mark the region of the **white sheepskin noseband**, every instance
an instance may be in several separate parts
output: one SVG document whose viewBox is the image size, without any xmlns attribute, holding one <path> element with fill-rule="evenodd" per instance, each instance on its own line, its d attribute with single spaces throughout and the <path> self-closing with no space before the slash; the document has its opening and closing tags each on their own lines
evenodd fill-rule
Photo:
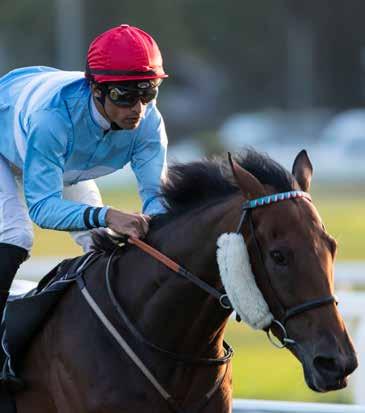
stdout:
<svg viewBox="0 0 365 413">
<path fill-rule="evenodd" d="M 248 251 L 243 236 L 236 233 L 224 233 L 218 238 L 217 245 L 217 260 L 223 285 L 234 309 L 244 322 L 245 322 L 255 329 L 263 329 L 271 324 L 273 317 L 265 300 L 257 286 L 252 271 Z"/>
</svg>

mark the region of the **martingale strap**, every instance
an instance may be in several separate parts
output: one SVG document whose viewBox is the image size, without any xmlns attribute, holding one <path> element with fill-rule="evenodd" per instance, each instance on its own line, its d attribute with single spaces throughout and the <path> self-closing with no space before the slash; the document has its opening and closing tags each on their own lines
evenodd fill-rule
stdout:
<svg viewBox="0 0 365 413">
<path fill-rule="evenodd" d="M 77 271 L 77 276 L 76 280 L 82 294 L 91 309 L 106 329 L 155 389 L 168 404 L 171 411 L 175 413 L 197 413 L 206 406 L 219 389 L 225 379 L 228 368 L 228 363 L 232 357 L 233 351 L 228 344 L 224 342 L 225 356 L 215 359 L 196 358 L 197 362 L 201 362 L 208 365 L 225 365 L 223 373 L 215 380 L 209 391 L 205 393 L 201 399 L 193 405 L 186 408 L 180 407 L 179 402 L 161 385 L 156 377 L 118 331 L 93 298 L 87 288 L 84 276 L 85 265 L 82 265 Z M 111 293 L 109 281 L 110 264 L 114 255 L 118 248 L 116 248 L 109 258 L 107 265 L 106 274 L 107 284 L 109 284 L 108 292 Z M 154 346 L 165 354 L 169 353 L 171 355 L 175 354 Z M 115 306 L 116 301 L 115 296 L 113 295 L 112 301 Z M 130 327 L 131 322 L 127 319 L 127 326 Z M 185 357 L 181 356 L 179 361 L 184 361 Z M 120 314 L 121 307 L 119 305 L 118 312 Z M 123 320 L 126 320 L 126 315 L 124 314 Z M 177 353 L 175 356 L 179 356 Z"/>
<path fill-rule="evenodd" d="M 105 280 L 109 297 L 116 311 L 134 337 L 143 344 L 155 351 L 178 362 L 186 364 L 214 365 L 221 365 L 229 362 L 233 355 L 233 351 L 229 344 L 224 341 L 223 342 L 224 355 L 217 358 L 211 358 L 197 357 L 186 354 L 176 353 L 162 348 L 151 342 L 145 338 L 133 324 L 117 299 L 114 293 L 111 283 L 111 273 L 110 269 L 113 257 L 118 250 L 118 246 L 109 257 L 105 274 Z"/>
</svg>

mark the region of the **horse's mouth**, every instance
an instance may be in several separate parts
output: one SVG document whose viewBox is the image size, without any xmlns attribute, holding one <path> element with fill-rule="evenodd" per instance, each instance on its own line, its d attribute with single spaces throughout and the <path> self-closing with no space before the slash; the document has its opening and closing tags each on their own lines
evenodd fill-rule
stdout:
<svg viewBox="0 0 365 413">
<path fill-rule="evenodd" d="M 304 376 L 306 383 L 311 390 L 318 392 L 325 392 L 339 390 L 347 387 L 349 377 L 354 370 L 358 367 L 358 359 L 356 353 L 350 345 L 348 349 L 341 350 L 335 349 L 328 347 L 314 347 L 306 343 L 289 348 L 302 365 Z"/>
<path fill-rule="evenodd" d="M 324 393 L 330 391 L 343 389 L 347 386 L 348 382 L 348 375 L 342 376 L 340 377 L 330 372 L 327 374 L 323 374 L 319 373 L 316 369 L 312 368 L 304 368 L 304 374 L 305 380 L 309 388 L 314 391 L 320 393 Z"/>
<path fill-rule="evenodd" d="M 305 375 L 306 382 L 309 388 L 314 391 L 323 393 L 325 392 L 339 390 L 345 388 L 348 384 L 348 376 L 341 378 L 333 379 L 335 378 L 327 378 L 320 376 L 319 377 L 315 374 L 312 374 L 311 377 L 307 377 L 307 375 Z"/>
</svg>

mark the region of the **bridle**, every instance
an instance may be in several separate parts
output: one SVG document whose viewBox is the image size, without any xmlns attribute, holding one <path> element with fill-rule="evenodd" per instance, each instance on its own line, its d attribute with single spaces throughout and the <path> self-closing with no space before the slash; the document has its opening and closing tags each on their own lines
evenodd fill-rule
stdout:
<svg viewBox="0 0 365 413">
<path fill-rule="evenodd" d="M 182 364 L 226 365 L 223 375 L 217 379 L 211 389 L 206 393 L 202 399 L 187 409 L 182 409 L 175 398 L 164 389 L 153 374 L 119 333 L 102 311 L 88 291 L 83 274 L 85 270 L 95 260 L 96 254 L 90 255 L 76 272 L 78 285 L 85 299 L 93 311 L 121 347 L 169 405 L 170 409 L 175 413 L 198 412 L 204 407 L 218 390 L 223 382 L 227 372 L 228 364 L 232 357 L 233 351 L 229 345 L 224 342 L 224 348 L 225 354 L 221 357 L 213 359 L 209 358 L 194 357 L 189 355 L 172 352 L 164 349 L 147 340 L 136 328 L 130 320 L 118 301 L 111 286 L 111 264 L 119 247 L 117 247 L 109 257 L 106 268 L 105 277 L 108 295 L 116 311 L 136 340 L 149 348 Z M 265 278 L 276 302 L 275 307 L 279 309 L 280 314 L 266 330 L 269 340 L 276 346 L 282 348 L 299 344 L 287 336 L 286 324 L 289 319 L 309 310 L 333 303 L 338 304 L 335 295 L 311 300 L 293 307 L 287 308 L 283 305 L 272 285 L 263 260 L 262 252 L 255 234 L 251 213 L 253 209 L 281 201 L 304 198 L 311 201 L 310 195 L 302 191 L 291 191 L 272 195 L 244 202 L 238 227 L 236 232 L 241 233 L 243 225 L 248 221 L 250 232 L 254 242 L 256 253 L 260 258 L 261 266 L 265 274 Z M 226 294 L 211 286 L 173 261 L 162 253 L 139 239 L 129 239 L 129 243 L 133 244 L 162 263 L 171 270 L 193 283 L 206 292 L 216 298 L 225 311 L 232 311 L 232 306 Z M 272 327 L 276 326 L 282 331 L 281 345 L 277 344 L 270 334 Z"/>
<path fill-rule="evenodd" d="M 236 232 L 241 233 L 243 225 L 248 222 L 250 232 L 254 245 L 256 254 L 259 258 L 260 265 L 264 276 L 264 280 L 267 284 L 268 289 L 272 291 L 272 295 L 275 301 L 275 308 L 280 314 L 266 330 L 267 335 L 271 343 L 277 347 L 282 348 L 299 344 L 294 339 L 289 338 L 286 327 L 286 323 L 290 319 L 307 311 L 323 306 L 331 304 L 338 304 L 337 297 L 333 295 L 307 301 L 301 304 L 288 308 L 284 306 L 279 297 L 272 284 L 265 265 L 261 248 L 256 236 L 252 218 L 252 211 L 257 208 L 266 206 L 278 202 L 295 199 L 305 199 L 312 202 L 310 194 L 303 191 L 288 191 L 290 192 L 279 193 L 266 196 L 244 202 L 242 206 L 242 212 Z M 279 345 L 273 338 L 271 333 L 272 327 L 277 327 L 281 332 L 282 336 Z"/>
</svg>

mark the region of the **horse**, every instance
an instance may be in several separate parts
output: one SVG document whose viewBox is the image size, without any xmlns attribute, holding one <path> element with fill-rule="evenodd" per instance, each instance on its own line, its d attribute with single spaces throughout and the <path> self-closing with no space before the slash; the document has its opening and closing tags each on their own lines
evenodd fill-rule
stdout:
<svg viewBox="0 0 365 413">
<path fill-rule="evenodd" d="M 297 155 L 290 173 L 266 155 L 248 149 L 229 162 L 221 157 L 171 166 L 161 191 L 167 212 L 152 218 L 149 232 L 144 242 L 153 247 L 170 260 L 170 266 L 142 250 L 132 241 L 122 247 L 105 245 L 92 262 L 83 268 L 82 286 L 71 285 L 42 329 L 37 334 L 28 350 L 20 373 L 28 385 L 24 391 L 16 395 L 17 413 L 98 413 L 143 412 L 228 413 L 232 408 L 232 368 L 230 362 L 231 350 L 224 342 L 224 330 L 233 308 L 241 305 L 248 297 L 241 285 L 246 285 L 242 275 L 238 273 L 233 286 L 225 285 L 227 294 L 223 290 L 223 283 L 217 258 L 217 240 L 224 234 L 237 234 L 243 237 L 245 247 L 258 290 L 268 307 L 269 325 L 259 327 L 276 336 L 282 346 L 287 348 L 302 364 L 307 385 L 317 393 L 340 389 L 347 385 L 348 376 L 357 368 L 356 352 L 336 305 L 334 294 L 333 266 L 337 248 L 335 240 L 327 233 L 320 217 L 308 194 L 312 175 L 312 165 L 305 150 Z M 86 284 L 89 296 L 105 317 L 104 323 L 81 293 Z M 183 275 L 174 273 L 171 262 L 184 266 Z M 264 200 L 256 209 L 246 203 L 258 199 Z"/>
</svg>

